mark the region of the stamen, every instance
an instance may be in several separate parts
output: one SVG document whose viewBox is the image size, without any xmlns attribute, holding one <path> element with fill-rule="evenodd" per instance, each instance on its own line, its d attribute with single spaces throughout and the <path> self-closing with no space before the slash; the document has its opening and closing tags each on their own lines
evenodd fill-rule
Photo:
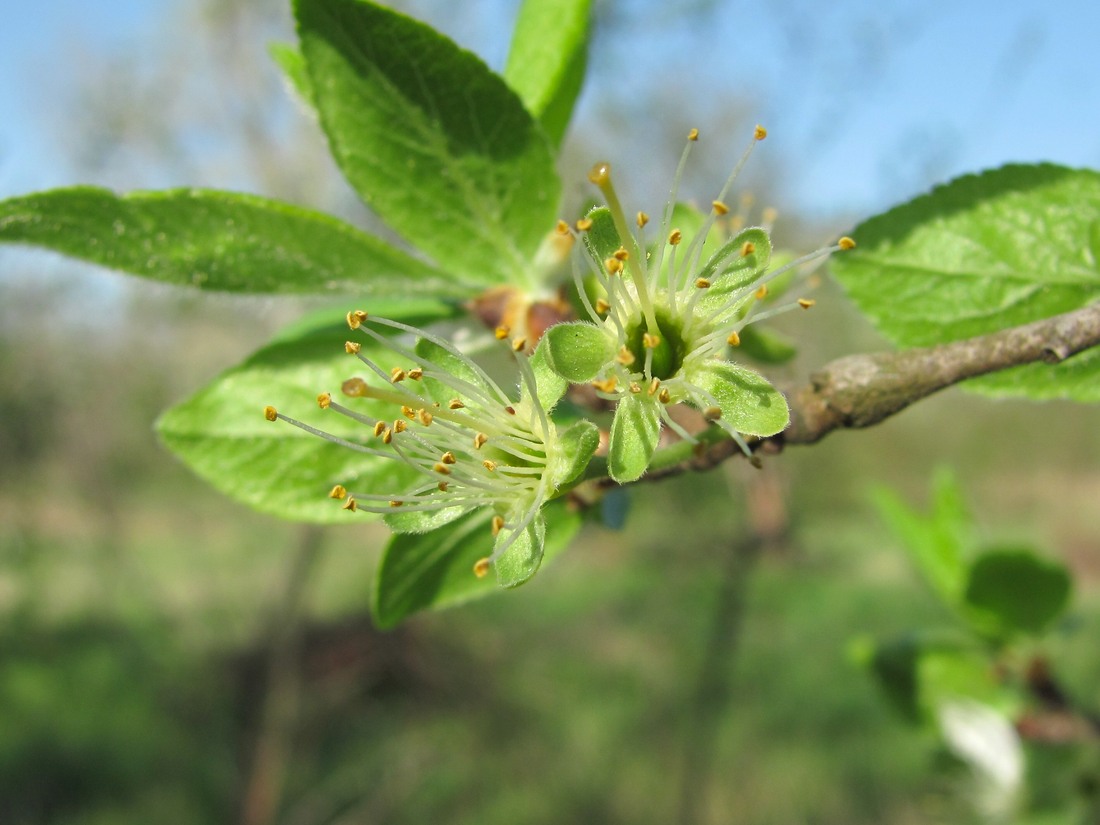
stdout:
<svg viewBox="0 0 1100 825">
<path fill-rule="evenodd" d="M 711 285 L 711 281 L 705 278 L 698 278 L 695 282 L 696 288 L 701 289 L 708 289 Z"/>
<path fill-rule="evenodd" d="M 639 228 L 644 228 L 648 224 L 649 220 L 649 216 L 643 211 L 638 211 L 636 217 L 636 222 Z"/>
<path fill-rule="evenodd" d="M 616 356 L 616 361 L 624 366 L 628 367 L 634 364 L 635 360 L 634 355 L 625 345 L 621 347 Z"/>
<path fill-rule="evenodd" d="M 741 257 L 747 257 L 755 252 L 755 244 L 747 240 L 741 247 L 740 252 Z"/>
<path fill-rule="evenodd" d="M 275 407 L 269 405 L 264 408 L 264 416 L 266 420 L 273 422 L 277 420 L 279 416 Z"/>
<path fill-rule="evenodd" d="M 475 450 L 480 450 L 489 439 L 485 433 L 479 432 L 474 436 L 473 444 Z"/>
<path fill-rule="evenodd" d="M 491 531 L 493 536 L 496 537 L 504 527 L 505 523 L 504 518 L 499 515 L 495 515 L 492 519 L 491 524 Z"/>
<path fill-rule="evenodd" d="M 812 299 L 800 298 L 797 302 L 800 307 L 804 309 L 809 309 L 815 305 L 816 301 Z"/>
<path fill-rule="evenodd" d="M 727 344 L 732 347 L 738 347 L 741 343 L 741 339 L 739 333 L 736 331 L 731 331 L 727 339 Z"/>
<path fill-rule="evenodd" d="M 407 431 L 407 422 L 403 419 L 397 419 L 393 421 L 392 429 L 394 434 L 398 434 Z"/>
<path fill-rule="evenodd" d="M 767 284 L 763 284 L 755 291 L 754 295 L 758 300 L 762 300 L 767 297 L 768 293 L 768 288 Z"/>
<path fill-rule="evenodd" d="M 417 419 L 422 426 L 427 427 L 431 425 L 434 419 L 432 413 L 425 409 L 422 409 L 417 412 Z"/>
<path fill-rule="evenodd" d="M 386 429 L 386 425 L 384 421 L 379 421 L 374 425 L 374 429 L 373 431 L 375 436 L 381 436 Z"/>
<path fill-rule="evenodd" d="M 610 311 L 611 305 L 603 298 L 598 298 L 594 307 L 597 314 L 603 315 Z"/>
<path fill-rule="evenodd" d="M 440 461 L 442 464 L 451 465 L 455 464 L 457 460 L 453 452 L 447 451 L 441 456 Z"/>
<path fill-rule="evenodd" d="M 433 467 L 433 470 L 438 473 L 444 475 L 450 475 L 452 471 L 447 465 L 441 462 L 437 462 Z"/>
<path fill-rule="evenodd" d="M 722 411 L 720 407 L 716 406 L 709 406 L 702 411 L 703 419 L 709 422 L 714 422 L 719 420 L 722 416 Z"/>
<path fill-rule="evenodd" d="M 856 243 L 852 238 L 845 236 L 838 240 L 837 245 L 840 250 L 846 251 L 856 248 Z"/>
<path fill-rule="evenodd" d="M 668 243 L 673 246 L 679 245 L 682 241 L 682 231 L 678 228 L 672 230 L 669 234 L 668 239 Z"/>
<path fill-rule="evenodd" d="M 498 469 L 498 464 L 494 461 L 489 459 L 487 459 L 482 462 L 482 466 L 489 472 L 494 472 Z"/>
<path fill-rule="evenodd" d="M 603 380 L 597 380 L 592 382 L 593 387 L 599 391 L 609 394 L 613 393 L 616 388 L 618 381 L 617 377 L 613 375 Z"/>
<path fill-rule="evenodd" d="M 345 341 L 345 352 L 348 354 L 358 354 L 361 350 L 361 344 L 355 342 L 349 341 Z"/>
<path fill-rule="evenodd" d="M 649 349 L 656 349 L 661 343 L 661 338 L 659 335 L 648 333 L 643 334 L 642 340 L 643 346 Z"/>
<path fill-rule="evenodd" d="M 494 334 L 497 340 L 504 340 L 508 338 L 511 330 L 507 325 L 500 325 L 495 328 Z"/>
<path fill-rule="evenodd" d="M 577 232 L 586 232 L 591 229 L 593 222 L 591 219 L 585 218 L 581 218 L 576 221 L 575 225 Z"/>
<path fill-rule="evenodd" d="M 338 500 L 343 500 L 347 495 L 347 491 L 344 486 L 337 484 L 331 490 L 328 497 Z"/>
<path fill-rule="evenodd" d="M 556 232 L 561 235 L 567 235 L 571 234 L 570 229 L 568 223 L 561 219 L 559 219 L 555 227 Z"/>
<path fill-rule="evenodd" d="M 330 393 L 325 392 L 318 395 L 317 398 L 317 402 L 320 409 L 328 409 L 332 402 L 332 397 Z"/>
<path fill-rule="evenodd" d="M 662 388 L 657 396 L 659 401 L 663 404 L 669 404 L 671 401 L 671 394 L 667 388 Z"/>
<path fill-rule="evenodd" d="M 719 216 L 723 216 L 729 213 L 730 209 L 726 204 L 719 200 L 713 200 L 712 205 L 713 211 Z"/>
<path fill-rule="evenodd" d="M 476 577 L 483 578 L 489 573 L 491 563 L 489 558 L 481 558 L 473 565 L 473 571 Z"/>
<path fill-rule="evenodd" d="M 423 369 L 419 366 L 409 370 L 407 374 L 410 379 L 415 381 L 419 381 L 423 376 Z"/>
<path fill-rule="evenodd" d="M 359 328 L 362 323 L 367 320 L 368 315 L 365 311 L 359 310 L 354 310 L 347 313 L 346 318 L 347 323 L 350 329 L 354 330 Z"/>
<path fill-rule="evenodd" d="M 342 505 L 342 509 L 354 512 L 357 510 L 357 504 L 355 498 L 348 498 L 346 502 Z"/>
<path fill-rule="evenodd" d="M 652 397 L 657 393 L 657 391 L 660 387 L 660 379 L 655 377 L 651 381 L 647 391 L 649 396 Z"/>
<path fill-rule="evenodd" d="M 463 409 L 465 405 L 460 399 L 454 398 L 448 404 L 448 409 L 453 410 Z"/>
</svg>

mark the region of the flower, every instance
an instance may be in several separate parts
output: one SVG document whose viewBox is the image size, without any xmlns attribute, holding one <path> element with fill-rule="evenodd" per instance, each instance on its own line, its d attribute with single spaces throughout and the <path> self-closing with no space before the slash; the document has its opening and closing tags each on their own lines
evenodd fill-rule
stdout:
<svg viewBox="0 0 1100 825">
<path fill-rule="evenodd" d="M 744 435 L 764 437 L 783 431 L 790 419 L 786 400 L 762 375 L 726 359 L 727 350 L 740 344 L 740 331 L 749 323 L 797 306 L 808 308 L 814 302 L 803 299 L 786 306 L 758 311 L 759 301 L 767 295 L 768 283 L 794 268 L 855 245 L 849 237 L 769 271 L 771 240 L 764 227 L 744 228 L 723 241 L 720 220 L 730 212 L 724 199 L 755 146 L 767 133 L 757 125 L 750 143 L 691 239 L 672 220 L 690 219 L 675 202 L 679 181 L 698 131 L 691 130 L 655 240 L 646 237 L 649 217 L 641 211 L 629 222 L 614 188 L 608 163 L 597 163 L 588 175 L 604 196 L 608 205 L 594 209 L 573 228 L 559 223 L 559 232 L 580 235 L 585 242 L 575 246 L 582 263 L 573 268 L 578 295 L 591 320 L 556 325 L 547 332 L 548 362 L 557 373 L 573 383 L 591 382 L 601 397 L 618 402 L 610 432 L 609 472 L 619 483 L 635 480 L 645 472 L 656 448 L 662 424 L 689 440 L 696 440 L 667 412 L 671 404 L 686 403 L 701 411 L 705 419 L 718 425 L 750 455 Z"/>
<path fill-rule="evenodd" d="M 585 420 L 561 431 L 548 414 L 567 389 L 565 382 L 546 367 L 541 346 L 531 357 L 523 354 L 526 342 L 518 337 L 510 342 L 521 377 L 519 399 L 513 399 L 479 366 L 442 338 L 405 324 L 355 311 L 347 315 L 348 325 L 402 362 L 388 370 L 366 354 L 363 344 L 349 340 L 344 347 L 368 369 L 372 382 L 357 376 L 342 383 L 343 396 L 371 401 L 372 415 L 337 402 L 328 391 L 317 397 L 319 407 L 365 425 L 362 440 L 343 439 L 267 407 L 264 415 L 271 421 L 281 420 L 343 447 L 399 464 L 407 483 L 395 490 L 354 492 L 337 483 L 328 494 L 347 510 L 381 514 L 394 532 L 426 532 L 479 508 L 492 511 L 493 554 L 478 561 L 473 572 L 482 577 L 493 567 L 502 586 L 518 586 L 536 571 L 541 560 L 546 529 L 541 507 L 582 471 L 598 445 L 598 428 Z M 401 332 L 416 339 L 411 347 L 396 340 Z M 507 338 L 507 330 L 500 329 L 497 337 Z"/>
</svg>

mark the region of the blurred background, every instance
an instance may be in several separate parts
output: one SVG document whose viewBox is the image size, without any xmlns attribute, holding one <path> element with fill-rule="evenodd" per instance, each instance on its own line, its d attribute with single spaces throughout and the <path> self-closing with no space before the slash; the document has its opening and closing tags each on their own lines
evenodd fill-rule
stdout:
<svg viewBox="0 0 1100 825">
<path fill-rule="evenodd" d="M 740 465 L 632 490 L 624 530 L 588 526 L 572 550 L 520 591 L 376 632 L 367 605 L 383 530 L 302 527 L 255 514 L 206 488 L 155 441 L 156 415 L 233 365 L 308 307 L 298 301 L 198 295 L 125 278 L 31 250 L 0 248 L 0 823 L 669 823 L 951 823 L 981 821 L 964 766 L 950 760 L 932 730 L 903 724 L 850 654 L 857 640 L 949 621 L 870 502 L 870 490 L 885 486 L 921 508 L 938 468 L 954 470 L 986 541 L 1033 544 L 1066 563 L 1076 577 L 1072 614 L 1042 646 L 1063 683 L 1086 707 L 1100 708 L 1100 414 L 1084 405 L 988 401 L 952 389 L 867 432 L 843 433 L 770 459 L 759 473 Z M 584 169 L 603 157 L 618 165 L 625 198 L 652 210 L 662 202 L 686 129 L 697 125 L 705 138 L 685 184 L 687 194 L 708 200 L 759 121 L 770 128 L 743 179 L 761 203 L 779 208 L 779 240 L 804 250 L 955 175 L 1020 160 L 1100 167 L 1100 120 L 1095 88 L 1100 7 L 1092 3 L 778 2 L 599 0 L 590 75 L 561 158 L 568 191 L 580 202 Z M 0 197 L 81 181 L 125 189 L 194 185 L 265 193 L 375 226 L 336 172 L 315 123 L 288 97 L 265 44 L 294 37 L 283 0 L 43 0 L 6 6 L 0 37 Z M 794 382 L 834 356 L 886 346 L 827 282 L 814 310 L 784 324 L 802 345 L 798 359 L 769 373 Z M 500 68 L 517 4 L 514 0 L 391 4 L 435 25 Z M 1094 777 L 1052 745 L 1045 757 L 1058 779 L 1040 823 L 1083 822 L 1063 803 Z M 679 517 L 701 511 L 686 534 Z"/>
</svg>

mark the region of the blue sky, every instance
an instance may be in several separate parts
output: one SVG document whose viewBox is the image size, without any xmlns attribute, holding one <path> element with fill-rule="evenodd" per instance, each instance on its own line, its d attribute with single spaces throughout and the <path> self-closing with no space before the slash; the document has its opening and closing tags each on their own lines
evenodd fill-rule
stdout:
<svg viewBox="0 0 1100 825">
<path fill-rule="evenodd" d="M 667 1 L 621 0 L 602 35 L 592 77 L 579 111 L 588 138 L 611 158 L 637 166 L 669 119 L 721 124 L 728 109 L 769 126 L 764 164 L 782 205 L 816 214 L 866 215 L 919 193 L 935 181 L 1013 161 L 1049 160 L 1070 165 L 1100 167 L 1100 63 L 1095 41 L 1100 29 L 1100 4 L 1083 0 L 992 2 L 877 2 L 873 0 L 716 2 L 700 18 Z M 0 33 L 0 195 L 72 182 L 71 170 L 57 163 L 56 129 L 82 127 L 64 119 L 88 56 L 130 55 L 136 63 L 156 55 L 157 38 L 180 35 L 161 22 L 170 0 L 39 0 L 35 3 L 8 3 Z M 461 17 L 444 21 L 448 32 L 498 66 L 503 60 L 513 4 L 503 0 L 470 1 Z M 602 115 L 609 100 L 632 109 L 628 124 L 605 125 Z M 739 133 L 714 150 L 722 163 L 731 160 L 744 141 Z M 412 4 L 417 15 L 430 20 L 450 4 L 424 1 Z M 260 44 L 243 44 L 260 62 L 267 59 Z"/>
</svg>

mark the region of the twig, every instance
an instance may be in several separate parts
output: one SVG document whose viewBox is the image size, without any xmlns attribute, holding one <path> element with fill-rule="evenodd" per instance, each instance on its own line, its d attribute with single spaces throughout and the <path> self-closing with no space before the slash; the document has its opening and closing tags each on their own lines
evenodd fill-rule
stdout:
<svg viewBox="0 0 1100 825">
<path fill-rule="evenodd" d="M 1100 344 L 1100 303 L 1044 320 L 982 336 L 928 348 L 912 349 L 894 353 L 860 354 L 834 360 L 812 375 L 807 385 L 788 393 L 792 422 L 784 432 L 756 443 L 753 448 L 768 452 L 779 451 L 783 446 L 812 444 L 837 429 L 869 427 L 879 423 L 925 397 L 967 379 L 1016 366 L 1037 362 L 1056 364 L 1073 355 Z M 680 445 L 674 445 L 662 462 L 657 460 L 643 480 L 656 480 L 667 476 L 713 468 L 739 451 L 737 445 L 727 439 L 702 441 L 703 448 L 680 459 L 675 450 L 687 451 Z"/>
</svg>

